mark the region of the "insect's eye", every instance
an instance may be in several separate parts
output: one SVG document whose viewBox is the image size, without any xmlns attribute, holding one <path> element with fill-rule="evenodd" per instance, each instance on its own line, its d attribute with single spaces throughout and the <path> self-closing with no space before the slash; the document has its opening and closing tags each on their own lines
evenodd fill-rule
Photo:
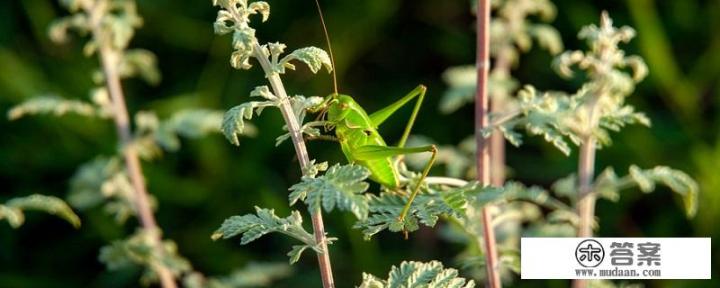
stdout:
<svg viewBox="0 0 720 288">
<path fill-rule="evenodd" d="M 344 110 L 348 108 L 349 107 L 347 103 L 342 103 L 339 105 L 342 110 Z"/>
<path fill-rule="evenodd" d="M 370 130 L 363 130 L 363 131 L 366 136 L 370 136 L 372 135 L 372 131 Z"/>
</svg>

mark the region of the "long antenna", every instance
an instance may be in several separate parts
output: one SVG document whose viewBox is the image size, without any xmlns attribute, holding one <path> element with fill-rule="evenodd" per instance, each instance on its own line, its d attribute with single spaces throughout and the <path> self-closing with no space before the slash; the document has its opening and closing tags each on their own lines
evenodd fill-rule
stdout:
<svg viewBox="0 0 720 288">
<path fill-rule="evenodd" d="M 333 68 L 332 72 L 333 84 L 334 94 L 338 94 L 338 88 L 336 70 L 337 70 L 335 64 L 333 52 L 329 35 L 325 22 L 323 14 L 319 0 L 315 0 L 316 5 L 319 16 L 323 29 L 331 62 Z"/>
</svg>

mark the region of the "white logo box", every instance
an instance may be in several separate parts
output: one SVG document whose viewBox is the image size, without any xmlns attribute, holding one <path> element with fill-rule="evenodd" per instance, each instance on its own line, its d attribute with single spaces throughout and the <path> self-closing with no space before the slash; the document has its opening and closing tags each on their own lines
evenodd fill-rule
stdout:
<svg viewBox="0 0 720 288">
<path fill-rule="evenodd" d="M 711 279 L 711 238 L 569 238 L 547 237 L 522 237 L 521 242 L 521 279 Z M 612 243 L 631 243 L 632 256 L 628 256 L 627 252 L 613 249 L 629 249 L 627 244 L 620 245 Z M 600 244 L 604 254 L 601 261 L 596 260 L 601 255 L 596 243 Z M 592 257 L 592 261 L 582 261 L 578 259 L 588 259 L 588 255 Z M 632 264 L 628 265 L 627 257 L 632 257 Z M 659 251 L 654 251 L 648 247 L 659 248 Z M 648 259 L 648 253 L 656 255 Z M 643 259 L 638 259 L 644 253 Z M 640 251 L 641 246 L 644 250 Z"/>
</svg>

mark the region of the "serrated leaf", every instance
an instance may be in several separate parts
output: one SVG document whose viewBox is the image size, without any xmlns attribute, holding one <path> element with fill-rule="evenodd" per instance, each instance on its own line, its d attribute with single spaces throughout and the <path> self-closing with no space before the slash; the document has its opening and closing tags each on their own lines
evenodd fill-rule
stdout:
<svg viewBox="0 0 720 288">
<path fill-rule="evenodd" d="M 224 115 L 221 111 L 202 109 L 193 109 L 189 110 L 182 110 L 174 114 L 168 119 L 159 123 L 153 132 L 155 141 L 166 150 L 175 151 L 180 148 L 180 141 L 179 136 L 194 139 L 202 137 L 209 134 L 221 132 L 221 128 Z M 249 136 L 253 136 L 256 130 L 253 126 L 246 124 L 243 130 L 243 135 Z"/>
<path fill-rule="evenodd" d="M 568 206 L 561 201 L 554 198 L 546 191 L 539 187 L 528 187 L 518 182 L 511 181 L 506 183 L 504 187 L 491 187 L 477 188 L 474 192 L 474 199 L 478 205 L 484 205 L 492 203 L 502 203 L 521 200 L 523 201 L 527 201 L 553 209 L 564 210 L 571 210 Z"/>
<path fill-rule="evenodd" d="M 298 49 L 281 59 L 278 63 L 279 67 L 278 70 L 282 71 L 284 67 L 289 67 L 285 65 L 289 63 L 294 60 L 298 60 L 308 65 L 309 69 L 314 73 L 316 73 L 324 67 L 330 73 L 333 69 L 331 60 L 328 54 L 323 50 L 319 48 L 315 47 L 308 47 L 304 48 Z"/>
<path fill-rule="evenodd" d="M 211 239 L 216 240 L 221 238 L 226 239 L 241 235 L 241 245 L 244 245 L 257 239 L 266 234 L 276 232 L 290 236 L 309 245 L 314 245 L 314 237 L 302 227 L 302 219 L 298 211 L 293 211 L 289 217 L 281 218 L 275 215 L 274 210 L 255 207 L 256 214 L 249 214 L 241 216 L 233 216 L 225 220 L 222 224 L 220 228 L 214 232 Z"/>
<path fill-rule="evenodd" d="M 247 102 L 232 108 L 226 112 L 223 118 L 221 128 L 226 138 L 233 144 L 237 146 L 239 145 L 239 135 L 242 135 L 248 132 L 245 130 L 246 126 L 244 120 L 248 120 L 252 119 L 254 113 L 259 115 L 265 107 L 272 106 L 276 106 L 275 102 L 268 101 L 262 102 L 253 101 L 251 102 Z"/>
<path fill-rule="evenodd" d="M 368 205 L 367 200 L 362 194 L 368 189 L 369 185 L 365 180 L 369 177 L 370 173 L 367 169 L 359 165 L 351 164 L 341 166 L 337 164 L 328 169 L 325 174 L 317 178 L 311 177 L 304 177 L 300 183 L 294 185 L 289 189 L 291 192 L 289 198 L 291 205 L 297 201 L 302 200 L 306 203 L 311 214 L 319 212 L 321 207 L 330 212 L 336 207 L 341 210 L 352 212 L 358 219 L 362 220 L 366 218 L 368 213 Z"/>
<path fill-rule="evenodd" d="M 77 100 L 72 100 L 54 96 L 43 96 L 32 98 L 16 106 L 9 110 L 7 115 L 10 120 L 15 120 L 28 115 L 49 114 L 56 116 L 62 116 L 69 113 L 73 113 L 82 116 L 94 117 L 100 115 L 98 107 L 94 106 L 93 104 Z"/>
<path fill-rule="evenodd" d="M 676 193 L 682 196 L 687 217 L 693 217 L 697 212 L 699 188 L 697 182 L 688 175 L 681 171 L 672 169 L 665 166 L 658 166 L 652 169 L 643 170 L 634 165 L 630 167 L 630 179 L 644 192 L 652 192 L 655 188 L 655 183 L 659 183 L 666 186 Z M 623 180 L 618 180 L 619 184 Z"/>
<path fill-rule="evenodd" d="M 470 288 L 475 287 L 474 281 L 461 278 L 457 270 L 449 268 L 444 268 L 442 264 L 437 261 L 433 261 L 425 263 L 411 261 L 401 262 L 399 267 L 393 265 L 387 279 L 381 279 L 372 275 L 363 273 L 363 283 L 360 284 L 359 288 L 412 288 L 416 287 L 437 288 Z"/>
<path fill-rule="evenodd" d="M 299 261 L 300 257 L 305 250 L 309 248 L 311 248 L 311 246 L 307 245 L 294 245 L 291 251 L 286 254 L 289 258 L 289 263 L 292 264 L 297 263 L 295 262 Z"/>
<path fill-rule="evenodd" d="M 399 217 L 404 207 L 407 202 L 407 198 L 394 193 L 384 192 L 377 196 L 370 194 L 367 195 L 370 214 L 368 218 L 357 222 L 354 226 L 354 228 L 362 229 L 365 239 L 369 239 L 374 235 L 386 229 L 392 232 L 412 232 L 417 230 L 420 224 L 430 227 L 434 227 L 441 216 L 448 216 L 458 218 L 464 216 L 464 212 L 467 204 L 466 193 L 473 190 L 475 183 L 471 183 L 464 187 L 461 187 L 447 191 L 421 190 L 413 202 L 405 218 L 401 222 Z"/>
</svg>

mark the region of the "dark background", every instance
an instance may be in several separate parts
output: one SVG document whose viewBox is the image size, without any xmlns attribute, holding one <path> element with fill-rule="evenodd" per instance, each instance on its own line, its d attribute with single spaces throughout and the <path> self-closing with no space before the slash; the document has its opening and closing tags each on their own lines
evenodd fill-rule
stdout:
<svg viewBox="0 0 720 288">
<path fill-rule="evenodd" d="M 624 191 L 619 203 L 598 202 L 599 236 L 719 236 L 720 228 L 715 222 L 720 215 L 720 147 L 718 140 L 720 93 L 720 1 L 597 1 L 555 0 L 559 12 L 555 22 L 568 49 L 585 49 L 575 35 L 584 24 L 597 23 L 601 9 L 609 11 L 616 24 L 636 27 L 639 37 L 625 47 L 629 54 L 640 54 L 647 62 L 651 73 L 628 101 L 653 119 L 653 128 L 631 127 L 614 136 L 614 145 L 598 152 L 597 171 L 610 165 L 623 174 L 632 162 L 644 167 L 667 165 L 689 172 L 701 185 L 699 214 L 690 221 L 684 217 L 679 198 L 665 188 L 647 196 L 636 190 Z M 275 110 L 254 121 L 261 131 L 255 139 L 243 139 L 240 148 L 232 146 L 219 134 L 200 140 L 184 141 L 182 151 L 144 165 L 150 191 L 159 199 L 158 220 L 167 237 L 176 241 L 182 254 L 191 260 L 196 269 L 210 275 L 224 274 L 251 261 L 285 261 L 292 242 L 281 236 L 270 236 L 246 246 L 238 245 L 239 240 L 212 242 L 209 236 L 227 216 L 249 213 L 254 205 L 274 208 L 281 215 L 287 215 L 287 188 L 298 180 L 298 166 L 290 144 L 274 148 L 274 138 L 281 133 L 282 119 Z M 473 20 L 466 1 L 322 0 L 334 46 L 341 92 L 352 95 L 370 111 L 388 104 L 422 82 L 429 87 L 427 100 L 414 130 L 443 144 L 457 143 L 472 131 L 472 109 L 468 106 L 452 115 L 440 115 L 436 106 L 445 88 L 440 76 L 446 67 L 474 62 Z M 139 0 L 139 10 L 146 22 L 130 46 L 149 49 L 157 54 L 164 81 L 153 88 L 136 79 L 124 82 L 130 111 L 154 110 L 164 117 L 182 108 L 211 108 L 224 110 L 247 100 L 250 89 L 264 84 L 261 70 L 235 71 L 229 66 L 230 37 L 216 37 L 211 28 L 217 11 L 209 1 Z M 84 223 L 80 231 L 49 215 L 29 213 L 26 224 L 17 231 L 0 222 L 0 287 L 137 287 L 139 271 L 106 272 L 97 259 L 98 248 L 135 230 L 133 220 L 121 227 L 97 208 L 80 215 Z M 86 99 L 97 62 L 81 55 L 82 42 L 75 37 L 67 46 L 50 43 L 46 33 L 49 22 L 68 13 L 53 0 L 0 1 L 0 113 L 30 97 L 47 94 Z M 112 154 L 116 146 L 112 123 L 71 116 L 63 118 L 37 117 L 11 122 L 0 120 L 0 200 L 33 193 L 64 196 L 75 168 L 99 154 Z M 385 277 L 390 266 L 405 260 L 440 259 L 450 267 L 461 247 L 433 237 L 414 237 L 404 242 L 398 234 L 383 233 L 372 242 L 364 242 L 357 230 L 351 230 L 352 216 L 337 212 L 325 215 L 328 233 L 341 239 L 330 248 L 339 288 L 359 284 L 362 271 Z M 270 1 L 272 12 L 269 23 L 253 22 L 262 41 L 282 41 L 292 49 L 311 45 L 325 47 L 313 1 Z M 567 158 L 538 138 L 529 138 L 525 146 L 508 150 L 508 163 L 513 169 L 512 178 L 531 184 L 548 185 L 576 169 L 576 153 Z M 523 56 L 514 74 L 523 82 L 545 89 L 573 91 L 581 84 L 561 80 L 550 68 L 551 57 L 538 48 Z M 304 69 L 283 76 L 290 94 L 325 95 L 330 92 L 331 78 L 323 73 L 315 77 Z M 294 277 L 277 283 L 277 287 L 320 287 L 315 258 L 307 254 L 296 266 Z M 338 146 L 314 142 L 308 147 L 313 158 L 334 162 L 344 162 Z M 649 287 L 718 287 L 720 281 L 646 281 Z M 409 111 L 404 111 L 380 131 L 390 140 L 399 138 Z M 566 287 L 569 282 L 517 282 L 514 287 Z M 720 276 L 716 268 L 712 277 Z"/>
</svg>

